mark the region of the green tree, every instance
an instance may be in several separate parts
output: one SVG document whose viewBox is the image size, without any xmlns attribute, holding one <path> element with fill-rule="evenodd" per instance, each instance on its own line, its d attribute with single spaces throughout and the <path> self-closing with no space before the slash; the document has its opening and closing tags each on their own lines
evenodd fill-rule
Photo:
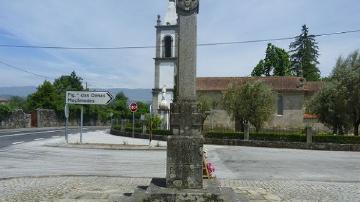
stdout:
<svg viewBox="0 0 360 202">
<path fill-rule="evenodd" d="M 353 127 L 354 133 L 357 137 L 359 135 L 360 115 L 360 55 L 358 51 L 353 51 L 345 60 L 341 57 L 338 58 L 337 62 L 332 74 L 331 78 L 338 82 L 337 89 L 344 89 L 344 93 L 345 93 L 344 97 L 346 105 L 346 111 L 350 118 Z"/>
<path fill-rule="evenodd" d="M 155 130 L 159 128 L 161 124 L 161 120 L 159 116 L 154 114 L 146 114 L 145 117 L 145 123 L 146 127 L 150 132 L 151 135 L 152 133 L 152 131 Z"/>
<path fill-rule="evenodd" d="M 10 107 L 7 105 L 0 104 L 0 121 L 4 121 L 5 119 L 9 118 L 9 115 L 10 117 L 12 111 Z"/>
<path fill-rule="evenodd" d="M 65 97 L 66 91 L 83 91 L 84 89 L 82 83 L 83 79 L 76 74 L 74 70 L 70 75 L 63 75 L 56 79 L 55 78 L 54 84 L 53 84 L 57 94 L 58 94 L 58 98 L 55 102 L 55 111 L 57 112 L 58 116 L 63 117 L 63 112 L 65 105 Z M 70 105 L 70 118 L 75 119 L 79 117 L 81 107 L 77 105 Z M 84 109 L 84 117 L 87 122 L 90 119 L 95 119 L 97 118 L 90 116 L 94 114 L 89 114 L 90 110 L 90 106 L 85 106 Z M 92 108 L 96 108 L 98 106 L 96 106 Z"/>
<path fill-rule="evenodd" d="M 349 55 L 346 59 L 339 57 L 331 75 L 328 79 L 326 86 L 312 99 L 308 106 L 309 109 L 312 113 L 320 114 L 320 121 L 332 128 L 334 133 L 340 134 L 344 134 L 352 127 L 356 136 L 359 136 L 360 114 L 360 55 L 357 50 Z"/>
<path fill-rule="evenodd" d="M 349 124 L 349 117 L 346 111 L 346 107 L 345 94 L 346 89 L 339 89 L 339 83 L 335 81 L 327 82 L 324 88 L 314 96 L 312 98 L 307 104 L 307 111 L 311 113 L 316 114 L 320 116 L 319 120 L 327 126 L 332 129 L 334 134 L 342 135 L 349 130 L 350 125 Z"/>
<path fill-rule="evenodd" d="M 303 24 L 302 29 L 302 33 L 296 37 L 295 41 L 290 44 L 290 54 L 291 68 L 292 74 L 297 76 L 302 77 L 309 81 L 316 81 L 320 79 L 320 72 L 318 68 L 317 68 L 319 52 L 318 49 L 319 49 L 314 35 L 309 35 L 309 30 L 307 26 Z"/>
<path fill-rule="evenodd" d="M 53 85 L 48 81 L 43 81 L 45 82 L 38 87 L 36 92 L 28 96 L 27 101 L 28 109 L 33 110 L 40 108 L 47 109 L 57 109 L 56 105 L 59 98 L 59 97 Z"/>
<path fill-rule="evenodd" d="M 128 108 L 127 102 L 128 104 L 128 99 L 123 92 L 121 92 L 116 95 L 114 101 L 108 106 L 112 109 L 114 116 L 114 118 L 120 119 L 123 118 L 130 118 L 131 116 L 131 114 Z"/>
<path fill-rule="evenodd" d="M 204 123 L 207 117 L 210 113 L 211 110 L 214 106 L 215 105 L 214 102 L 209 96 L 201 95 L 202 96 L 198 96 L 197 101 L 197 106 L 198 110 L 201 115 L 202 126 L 202 130 L 204 127 Z"/>
<path fill-rule="evenodd" d="M 142 116 L 140 115 L 144 115 L 150 112 L 149 109 L 149 105 L 143 102 L 137 101 L 139 102 L 136 102 L 138 106 L 138 109 L 136 113 L 135 114 L 135 118 L 139 119 Z"/>
<path fill-rule="evenodd" d="M 240 120 L 244 126 L 249 123 L 253 125 L 258 132 L 262 128 L 263 124 L 270 119 L 274 111 L 274 97 L 272 92 L 270 88 L 260 81 L 252 80 L 241 86 L 240 87 L 233 84 L 230 86 L 224 96 L 224 106 L 227 112 L 232 115 L 235 120 Z"/>
<path fill-rule="evenodd" d="M 290 71 L 289 70 L 290 66 L 290 62 L 288 53 L 283 49 L 277 47 L 270 43 L 269 43 L 267 47 L 265 59 L 259 61 L 259 62 L 253 70 L 252 72 L 252 76 L 286 76 L 290 75 Z"/>
<path fill-rule="evenodd" d="M 25 110 L 26 106 L 26 99 L 23 98 L 18 96 L 12 96 L 9 100 L 8 106 L 12 109 L 21 109 Z"/>
<path fill-rule="evenodd" d="M 56 79 L 55 78 L 54 85 L 56 92 L 60 95 L 65 95 L 66 91 L 80 91 L 84 90 L 82 83 L 82 78 L 76 75 L 75 71 L 74 71 L 69 75 L 64 75 Z"/>
<path fill-rule="evenodd" d="M 260 60 L 259 62 L 254 68 L 251 74 L 253 76 L 258 76 L 256 77 L 265 76 L 265 64 L 264 60 Z"/>
</svg>

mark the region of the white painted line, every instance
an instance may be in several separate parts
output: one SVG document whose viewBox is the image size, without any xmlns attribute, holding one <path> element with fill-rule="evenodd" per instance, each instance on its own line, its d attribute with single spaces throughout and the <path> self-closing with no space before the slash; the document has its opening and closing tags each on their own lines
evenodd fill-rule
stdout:
<svg viewBox="0 0 360 202">
<path fill-rule="evenodd" d="M 11 144 L 15 145 L 24 143 L 24 141 L 23 141 L 19 142 L 15 142 Z"/>
<path fill-rule="evenodd" d="M 8 135 L 4 135 L 0 136 L 0 138 L 5 137 L 21 136 L 35 134 L 50 133 L 58 132 L 60 131 L 64 131 L 62 130 L 56 130 L 52 131 L 45 131 L 35 132 L 21 133 Z"/>
<path fill-rule="evenodd" d="M 21 132 L 23 131 L 17 130 L 13 131 L 7 131 L 5 132 L 1 131 L 0 134 L 9 133 L 9 132 L 14 133 Z"/>
<path fill-rule="evenodd" d="M 52 136 L 52 138 L 60 138 L 62 136 Z"/>
<path fill-rule="evenodd" d="M 46 138 L 36 138 L 38 139 L 34 139 L 34 141 L 44 140 Z"/>
</svg>

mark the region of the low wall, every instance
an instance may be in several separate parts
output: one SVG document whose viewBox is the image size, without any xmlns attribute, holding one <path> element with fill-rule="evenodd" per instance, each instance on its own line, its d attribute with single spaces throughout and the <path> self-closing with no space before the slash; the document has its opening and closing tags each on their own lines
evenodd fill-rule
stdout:
<svg viewBox="0 0 360 202">
<path fill-rule="evenodd" d="M 312 150 L 316 150 L 339 151 L 360 151 L 360 144 L 346 144 L 324 143 L 315 143 L 309 144 L 301 142 L 291 142 L 269 141 L 246 141 L 235 139 L 223 139 L 205 138 L 205 144 L 221 145 L 242 146 L 262 147 L 277 148 L 303 149 Z M 110 134 L 120 136 L 128 137 L 132 137 L 132 133 L 126 132 L 122 132 L 118 130 L 111 129 Z M 167 141 L 167 136 L 159 135 L 153 135 L 153 140 Z M 135 133 L 134 136 L 136 138 L 145 139 L 149 139 L 149 134 L 143 134 Z"/>
<path fill-rule="evenodd" d="M 60 127 L 65 125 L 65 120 L 59 119 L 54 110 L 48 109 L 38 109 L 36 110 L 37 116 L 37 127 Z M 97 120 L 84 120 L 84 126 L 106 126 L 110 124 L 109 122 L 107 123 L 102 123 L 101 121 Z M 69 120 L 68 125 L 69 126 L 79 126 L 80 124 L 80 116 L 79 119 L 73 119 Z"/>
<path fill-rule="evenodd" d="M 14 111 L 13 111 L 9 118 L 1 122 L 0 128 L 3 129 L 22 128 L 27 128 L 31 127 L 31 114 L 27 114 L 22 111 L 24 110 L 19 109 Z"/>
<path fill-rule="evenodd" d="M 37 116 L 37 127 L 53 127 L 64 126 L 63 121 L 61 121 L 58 119 L 56 114 L 54 110 L 46 109 L 38 109 L 36 110 Z"/>
</svg>

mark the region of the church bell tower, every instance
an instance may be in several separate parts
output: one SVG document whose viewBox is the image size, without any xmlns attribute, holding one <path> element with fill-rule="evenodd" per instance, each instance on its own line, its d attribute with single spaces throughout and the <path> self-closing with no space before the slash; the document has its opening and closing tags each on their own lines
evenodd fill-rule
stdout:
<svg viewBox="0 0 360 202">
<path fill-rule="evenodd" d="M 166 86 L 166 91 L 172 94 L 169 99 L 172 100 L 174 96 L 174 88 L 177 69 L 177 38 L 178 28 L 177 21 L 178 17 L 176 11 L 176 5 L 175 0 L 169 0 L 168 5 L 167 12 L 162 22 L 160 14 L 157 18 L 156 31 L 156 54 L 154 59 L 155 63 L 155 76 L 154 87 L 152 90 L 153 99 L 152 100 L 152 113 L 159 114 L 159 106 L 161 101 L 161 97 L 162 89 Z M 162 75 L 161 72 L 171 72 L 171 75 Z M 168 71 L 161 71 L 166 70 Z"/>
</svg>

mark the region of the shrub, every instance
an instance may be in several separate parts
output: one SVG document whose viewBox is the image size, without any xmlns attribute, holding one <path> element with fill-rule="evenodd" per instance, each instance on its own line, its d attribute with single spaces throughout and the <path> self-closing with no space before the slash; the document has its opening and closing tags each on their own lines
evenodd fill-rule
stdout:
<svg viewBox="0 0 360 202">
<path fill-rule="evenodd" d="M 210 133 L 206 133 L 204 136 L 207 138 L 224 139 L 242 139 L 244 138 L 244 134 L 240 132 L 236 133 L 237 132 L 227 132 L 223 133 L 219 132 L 208 132 Z"/>
<path fill-rule="evenodd" d="M 295 134 L 286 134 L 268 133 L 253 133 L 251 134 L 250 135 L 250 140 L 256 140 L 269 141 L 273 141 L 292 142 L 305 142 L 306 140 L 306 136 L 301 134 L 293 133 Z"/>
<path fill-rule="evenodd" d="M 142 128 L 134 128 L 134 132 L 137 133 L 142 133 Z M 125 130 L 125 132 L 132 132 L 133 130 L 133 128 L 131 127 L 126 127 Z"/>
<path fill-rule="evenodd" d="M 8 118 L 11 114 L 11 110 L 9 106 L 5 105 L 0 105 L 0 121 L 2 121 Z"/>
<path fill-rule="evenodd" d="M 172 135 L 172 132 L 169 130 L 153 130 L 153 134 L 155 135 L 159 135 L 166 136 Z M 148 134 L 150 131 L 147 131 Z"/>
<path fill-rule="evenodd" d="M 314 136 L 313 139 L 314 142 L 323 143 L 330 143 L 347 144 L 360 144 L 360 136 L 329 136 L 331 135 L 325 136 L 326 135 L 322 136 Z"/>
</svg>

